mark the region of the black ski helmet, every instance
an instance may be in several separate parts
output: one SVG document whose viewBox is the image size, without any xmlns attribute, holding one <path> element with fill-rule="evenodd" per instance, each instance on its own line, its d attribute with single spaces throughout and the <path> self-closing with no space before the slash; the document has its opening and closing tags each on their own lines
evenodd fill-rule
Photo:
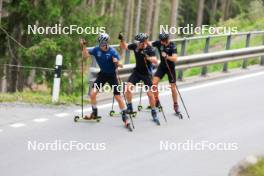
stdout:
<svg viewBox="0 0 264 176">
<path fill-rule="evenodd" d="M 136 35 L 135 38 L 136 41 L 143 42 L 147 39 L 148 39 L 148 35 L 145 33 L 140 33 Z"/>
<path fill-rule="evenodd" d="M 165 40 L 169 39 L 169 34 L 164 32 L 163 32 L 159 34 L 159 39 L 161 40 Z"/>
</svg>

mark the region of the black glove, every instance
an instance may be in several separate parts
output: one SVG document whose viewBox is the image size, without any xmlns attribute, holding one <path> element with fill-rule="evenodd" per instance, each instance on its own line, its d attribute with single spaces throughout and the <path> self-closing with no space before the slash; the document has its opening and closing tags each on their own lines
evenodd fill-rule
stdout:
<svg viewBox="0 0 264 176">
<path fill-rule="evenodd" d="M 123 39 L 124 41 L 124 35 L 121 31 L 118 36 L 118 39 L 122 41 Z"/>
</svg>

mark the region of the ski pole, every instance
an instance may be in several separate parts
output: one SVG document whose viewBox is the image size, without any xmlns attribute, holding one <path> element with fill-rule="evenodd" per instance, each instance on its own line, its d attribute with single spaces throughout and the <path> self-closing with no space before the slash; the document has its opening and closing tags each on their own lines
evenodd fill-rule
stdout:
<svg viewBox="0 0 264 176">
<path fill-rule="evenodd" d="M 82 83 L 81 81 L 82 86 L 81 97 L 82 111 L 82 119 L 83 117 L 83 93 L 84 89 L 83 84 L 84 86 L 83 81 L 83 60 L 84 58 L 82 53 L 82 57 L 81 68 L 82 72 L 81 75 Z"/>
<path fill-rule="evenodd" d="M 110 110 L 113 110 L 114 104 L 114 97 L 113 95 L 112 104 L 112 109 Z"/>
<path fill-rule="evenodd" d="M 149 72 L 152 78 L 152 71 L 150 72 L 148 68 L 146 59 L 146 55 L 145 54 L 144 60 L 146 67 L 148 71 L 148 74 Z M 165 121 L 166 123 L 167 121 L 165 114 L 163 110 L 163 108 L 161 105 L 161 110 L 163 117 Z"/>
<path fill-rule="evenodd" d="M 138 108 L 139 111 L 141 111 L 142 107 L 141 103 L 142 99 L 142 94 L 143 84 L 141 83 L 140 96 Z"/>
<path fill-rule="evenodd" d="M 173 82 L 175 82 L 176 89 L 179 94 L 181 100 L 185 110 L 188 118 L 190 119 L 190 117 L 184 102 L 180 92 L 176 84 L 176 82 L 173 77 L 172 73 L 169 67 L 167 60 L 165 59 L 166 66 L 169 71 L 170 75 L 173 80 Z"/>
</svg>

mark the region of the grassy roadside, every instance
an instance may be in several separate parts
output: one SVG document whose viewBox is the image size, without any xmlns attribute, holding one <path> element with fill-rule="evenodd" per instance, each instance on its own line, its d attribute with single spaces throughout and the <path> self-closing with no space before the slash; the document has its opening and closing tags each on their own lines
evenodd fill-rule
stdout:
<svg viewBox="0 0 264 176">
<path fill-rule="evenodd" d="M 77 105 L 81 103 L 81 100 L 79 96 L 69 95 L 60 95 L 59 102 L 55 103 L 51 103 L 51 94 L 50 94 L 46 92 L 37 92 L 23 91 L 25 92 L 8 93 L 0 93 L 0 103 L 5 102 L 23 102 L 33 104 L 49 104 L 60 105 L 64 104 L 66 105 L 77 104 Z M 88 101 L 84 99 L 84 103 L 88 103 Z"/>
<path fill-rule="evenodd" d="M 250 166 L 240 173 L 239 176 L 264 176 L 264 158 L 260 159 L 256 164 Z"/>
</svg>

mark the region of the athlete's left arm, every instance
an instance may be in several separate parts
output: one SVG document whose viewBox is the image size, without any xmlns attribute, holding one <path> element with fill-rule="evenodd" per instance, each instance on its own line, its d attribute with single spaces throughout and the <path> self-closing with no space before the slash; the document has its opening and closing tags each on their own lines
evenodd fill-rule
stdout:
<svg viewBox="0 0 264 176">
<path fill-rule="evenodd" d="M 166 57 L 165 58 L 172 62 L 176 62 L 177 60 L 177 49 L 175 44 L 171 43 L 170 44 L 170 48 L 168 52 Z"/>
<path fill-rule="evenodd" d="M 177 60 L 177 54 L 172 54 L 172 56 L 169 56 L 167 55 L 166 59 L 170 60 L 172 62 L 176 62 Z"/>
<path fill-rule="evenodd" d="M 157 65 L 158 64 L 158 60 L 156 56 L 154 48 L 150 47 L 146 47 L 148 48 L 144 49 L 144 52 L 147 60 L 149 60 L 152 64 Z"/>
<path fill-rule="evenodd" d="M 158 63 L 157 57 L 155 56 L 147 56 L 147 58 L 146 56 L 147 60 L 149 60 L 152 64 L 157 65 Z"/>
<path fill-rule="evenodd" d="M 121 67 L 119 68 L 123 68 L 123 66 L 121 62 L 120 61 L 120 57 L 116 50 L 114 49 L 113 48 L 112 55 L 112 60 L 115 65 L 116 68 Z"/>
<path fill-rule="evenodd" d="M 114 63 L 116 68 L 119 68 L 117 67 L 122 68 L 123 68 L 123 64 L 116 58 L 113 57 L 113 63 Z"/>
</svg>

